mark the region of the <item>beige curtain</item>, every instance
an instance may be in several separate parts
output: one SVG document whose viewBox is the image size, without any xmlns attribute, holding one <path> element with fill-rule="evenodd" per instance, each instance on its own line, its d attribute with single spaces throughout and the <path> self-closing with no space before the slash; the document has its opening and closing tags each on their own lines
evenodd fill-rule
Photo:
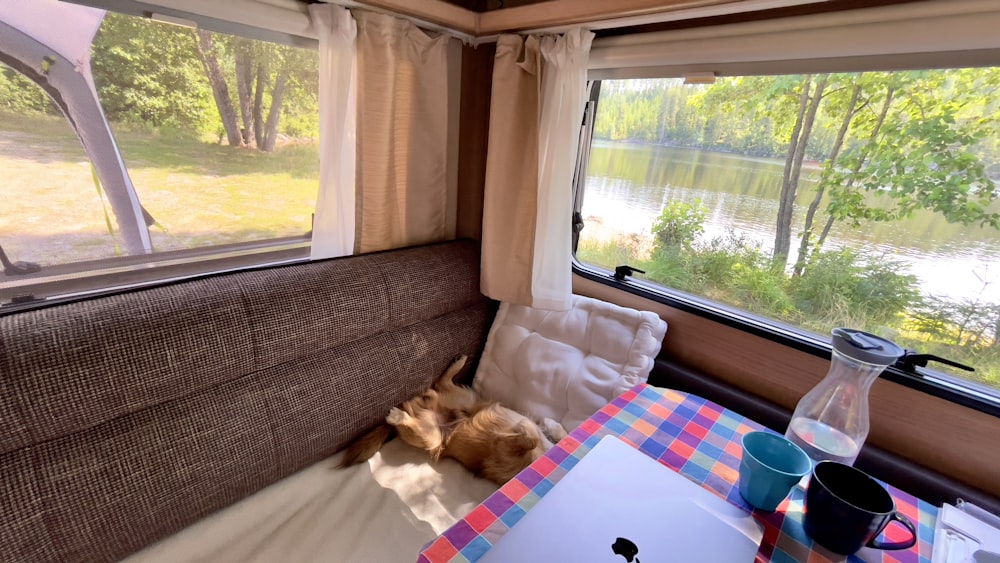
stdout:
<svg viewBox="0 0 1000 563">
<path fill-rule="evenodd" d="M 538 182 L 538 127 L 541 56 L 537 38 L 505 35 L 498 38 L 492 85 L 483 224 L 481 282 L 482 293 L 492 298 L 516 304 L 531 306 L 531 270 L 533 262 Z"/>
<path fill-rule="evenodd" d="M 449 167 L 449 154 L 457 140 L 457 70 L 460 66 L 460 45 L 448 36 L 430 37 L 410 22 L 389 16 L 356 10 L 354 16 L 357 22 L 358 85 L 356 211 L 355 251 L 361 253 L 426 243 L 455 238 L 456 178 L 454 166 Z"/>
<path fill-rule="evenodd" d="M 572 182 L 585 97 L 587 61 L 593 34 L 578 28 L 560 36 L 526 37 L 507 35 L 499 37 L 494 68 L 484 203 L 482 270 L 481 281 L 483 294 L 500 301 L 550 310 L 567 310 L 571 303 L 571 240 Z"/>
</svg>

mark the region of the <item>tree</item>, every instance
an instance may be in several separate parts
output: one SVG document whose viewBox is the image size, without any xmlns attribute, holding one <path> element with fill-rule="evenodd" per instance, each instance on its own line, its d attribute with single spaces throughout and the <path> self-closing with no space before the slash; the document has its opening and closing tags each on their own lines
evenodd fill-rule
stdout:
<svg viewBox="0 0 1000 563">
<path fill-rule="evenodd" d="M 891 82 L 878 85 L 886 91 L 881 107 L 872 127 L 867 141 L 858 147 L 856 154 L 852 157 L 853 165 L 849 163 L 850 171 L 846 177 L 841 173 L 830 173 L 823 185 L 831 190 L 831 201 L 828 205 L 828 218 L 812 253 L 818 253 L 822 247 L 830 231 L 835 220 L 839 218 L 846 218 L 853 215 L 855 223 L 859 224 L 860 218 L 877 219 L 877 210 L 864 207 L 860 194 L 856 192 L 850 194 L 842 188 L 845 183 L 850 184 L 856 180 L 881 130 L 893 101 L 897 86 Z"/>
<path fill-rule="evenodd" d="M 227 82 L 223 74 L 219 60 L 219 55 L 213 42 L 212 33 L 206 30 L 199 29 L 194 31 L 194 39 L 198 49 L 198 54 L 212 89 L 214 99 L 230 146 L 243 146 L 243 140 L 238 126 L 236 113 L 232 103 Z"/>
<path fill-rule="evenodd" d="M 811 237 L 814 217 L 822 201 L 829 178 L 836 166 L 838 157 L 842 148 L 851 123 L 859 110 L 858 103 L 862 89 L 856 79 L 851 81 L 850 96 L 845 107 L 841 110 L 843 114 L 840 127 L 829 156 L 824 166 L 820 181 L 813 199 L 808 207 L 804 222 L 795 266 L 793 272 L 795 276 L 801 275 L 805 265 Z"/>
<path fill-rule="evenodd" d="M 166 126 L 195 133 L 204 133 L 214 118 L 209 85 L 198 59 L 196 46 L 192 44 L 186 29 L 112 12 L 107 12 L 92 45 L 92 70 L 99 98 L 106 116 L 111 122 L 136 124 L 152 127 Z"/>
<path fill-rule="evenodd" d="M 316 94 L 303 86 L 316 83 L 318 60 L 317 53 L 301 49 L 238 37 L 231 37 L 198 30 L 195 35 L 199 50 L 230 145 L 252 147 L 269 153 L 275 149 L 280 121 L 285 107 L 287 97 L 307 98 Z M 228 85 L 230 80 L 236 83 L 237 97 L 235 106 Z M 316 103 L 309 108 L 318 127 Z M 225 54 L 225 64 L 219 61 Z M 231 70 L 228 77 L 225 68 Z"/>
<path fill-rule="evenodd" d="M 797 194 L 803 161 L 815 121 L 816 115 L 823 98 L 823 93 L 830 75 L 821 75 L 816 83 L 815 91 L 811 94 L 812 76 L 807 74 L 802 81 L 799 99 L 799 107 L 788 148 L 779 199 L 779 208 L 777 217 L 773 259 L 777 263 L 784 264 L 787 260 L 790 248 L 793 207 Z"/>
<path fill-rule="evenodd" d="M 886 92 L 879 115 L 872 126 L 868 141 L 845 156 L 845 168 L 832 175 L 828 225 L 837 220 L 846 220 L 857 226 L 864 220 L 889 221 L 907 217 L 919 208 L 940 214 L 948 221 L 1000 229 L 1000 214 L 989 209 L 1000 194 L 1000 188 L 987 176 L 985 162 L 973 150 L 978 144 L 1000 133 L 994 108 L 991 115 L 987 105 L 1000 89 L 1000 73 L 996 70 L 963 69 L 956 71 L 931 71 L 900 73 L 882 85 Z M 823 233 L 818 245 L 826 238 Z"/>
</svg>

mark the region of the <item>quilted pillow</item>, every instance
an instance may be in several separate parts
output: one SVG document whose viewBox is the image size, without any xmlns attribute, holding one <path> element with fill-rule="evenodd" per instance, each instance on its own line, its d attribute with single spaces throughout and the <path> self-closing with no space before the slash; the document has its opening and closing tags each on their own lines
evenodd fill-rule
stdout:
<svg viewBox="0 0 1000 563">
<path fill-rule="evenodd" d="M 573 296 L 571 309 L 558 312 L 502 303 L 489 333 L 485 349 L 472 385 L 483 396 L 537 418 L 548 417 L 560 422 L 569 432 L 616 396 L 635 385 L 646 381 L 668 325 L 654 313 L 626 308 L 584 296 Z"/>
</svg>

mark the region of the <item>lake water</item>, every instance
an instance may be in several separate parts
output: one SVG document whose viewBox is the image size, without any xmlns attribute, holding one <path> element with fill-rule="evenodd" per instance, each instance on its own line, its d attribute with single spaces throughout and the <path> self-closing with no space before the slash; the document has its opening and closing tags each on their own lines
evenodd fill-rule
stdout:
<svg viewBox="0 0 1000 563">
<path fill-rule="evenodd" d="M 608 236 L 611 232 L 634 233 L 648 237 L 653 223 L 667 202 L 673 200 L 692 202 L 697 199 L 709 209 L 702 238 L 706 240 L 735 231 L 761 243 L 765 249 L 772 249 L 784 161 L 705 151 L 642 144 L 595 141 L 592 149 L 582 212 L 592 229 L 585 228 L 582 236 Z M 908 265 L 909 272 L 918 277 L 923 294 L 995 303 L 1000 301 L 1000 230 L 950 223 L 934 213 L 921 211 L 909 219 L 888 223 L 867 223 L 856 229 L 844 223 L 835 223 L 824 246 L 826 250 L 843 247 L 873 251 Z M 804 170 L 795 206 L 792 247 L 793 260 L 807 207 L 814 197 L 818 169 Z M 817 232 L 827 220 L 820 208 L 815 219 Z"/>
</svg>

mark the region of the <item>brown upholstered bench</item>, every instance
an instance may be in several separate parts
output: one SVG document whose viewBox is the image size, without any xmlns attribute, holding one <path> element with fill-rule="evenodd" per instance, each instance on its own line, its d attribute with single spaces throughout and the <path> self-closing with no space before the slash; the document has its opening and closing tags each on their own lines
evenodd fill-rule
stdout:
<svg viewBox="0 0 1000 563">
<path fill-rule="evenodd" d="M 480 355 L 492 317 L 490 302 L 479 293 L 479 246 L 467 240 L 361 256 L 226 274 L 0 316 L 0 527 L 0 561 L 110 561 L 120 559 L 333 453 L 380 420 L 388 408 L 426 388 L 457 354 Z"/>
</svg>

